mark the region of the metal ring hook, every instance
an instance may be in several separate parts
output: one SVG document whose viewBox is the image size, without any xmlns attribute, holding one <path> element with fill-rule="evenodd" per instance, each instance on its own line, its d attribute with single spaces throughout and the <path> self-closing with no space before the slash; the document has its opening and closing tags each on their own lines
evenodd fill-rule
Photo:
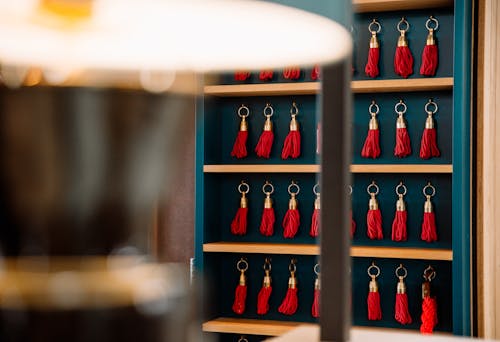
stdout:
<svg viewBox="0 0 500 342">
<path fill-rule="evenodd" d="M 395 273 L 396 277 L 403 279 L 407 277 L 407 269 L 401 264 L 396 268 Z M 403 273 L 401 276 L 399 273 L 402 269 Z"/>
<path fill-rule="evenodd" d="M 377 196 L 379 192 L 379 188 L 378 185 L 374 182 L 376 181 L 372 181 L 372 183 L 367 187 L 367 191 L 369 195 L 373 195 L 372 194 L 376 196 L 376 194 Z M 372 193 L 371 191 L 370 193 L 370 190 L 373 186 L 376 190 L 376 191 Z"/>
<path fill-rule="evenodd" d="M 238 185 L 238 189 L 239 193 L 246 194 L 248 193 L 250 188 L 249 189 L 249 185 L 245 182 L 243 181 Z M 246 191 L 242 190 L 242 187 L 246 187 Z"/>
<path fill-rule="evenodd" d="M 314 273 L 318 276 L 320 275 L 320 266 L 318 262 L 317 265 L 316 263 L 313 269 Z"/>
<path fill-rule="evenodd" d="M 368 25 L 368 29 L 370 33 L 374 34 L 375 33 L 379 33 L 381 30 L 381 24 L 374 18 L 370 24 Z M 372 26 L 376 26 L 377 28 L 375 31 L 374 29 L 373 31 Z"/>
<path fill-rule="evenodd" d="M 353 191 L 353 188 L 350 184 L 349 186 L 349 195 L 352 195 Z"/>
<path fill-rule="evenodd" d="M 263 113 L 266 118 L 270 118 L 274 113 L 274 110 L 272 106 L 268 103 L 267 103 L 263 111 Z M 271 112 L 269 113 L 265 112 L 268 110 Z"/>
<path fill-rule="evenodd" d="M 263 185 L 262 190 L 265 195 L 270 195 L 274 193 L 274 187 L 270 182 L 266 180 L 265 184 Z M 271 188 L 270 191 L 266 191 L 266 187 L 270 187 Z"/>
<path fill-rule="evenodd" d="M 428 20 L 427 20 L 425 25 L 428 30 L 431 31 L 437 31 L 439 26 L 439 23 L 437 19 L 432 16 L 430 16 Z M 431 27 L 431 23 L 435 23 L 435 28 Z"/>
<path fill-rule="evenodd" d="M 402 195 L 400 196 L 405 196 L 407 192 L 407 189 L 405 185 L 401 182 L 396 186 L 396 190 L 395 190 L 397 195 L 399 196 Z M 401 194 L 399 191 L 400 188 L 404 189 L 403 190 L 403 191 Z"/>
<path fill-rule="evenodd" d="M 424 279 L 428 281 L 432 281 L 435 278 L 436 274 L 436 273 L 433 267 L 429 265 L 424 271 L 423 276 Z"/>
<path fill-rule="evenodd" d="M 410 29 L 410 25 L 408 21 L 403 17 L 402 18 L 399 22 L 398 21 L 397 28 L 400 33 L 406 32 Z M 404 29 L 401 28 L 402 23 L 403 24 L 406 25 L 406 28 Z"/>
<path fill-rule="evenodd" d="M 292 258 L 288 268 L 290 272 L 290 273 L 294 274 L 296 271 L 296 261 L 297 263 L 296 259 Z"/>
<path fill-rule="evenodd" d="M 290 110 L 290 113 L 292 116 L 293 117 L 299 114 L 299 112 L 298 108 L 295 101 L 294 103 L 293 101 L 292 106 Z"/>
<path fill-rule="evenodd" d="M 318 196 L 319 194 L 320 196 L 320 192 L 318 191 L 319 187 L 319 183 L 316 183 L 313 188 L 313 193 Z"/>
<path fill-rule="evenodd" d="M 377 105 L 375 101 L 371 101 L 373 102 L 371 103 L 368 110 L 371 116 L 374 116 L 378 114 L 380 110 L 378 105 Z M 375 111 L 372 110 L 375 109 Z"/>
<path fill-rule="evenodd" d="M 244 259 L 242 258 L 238 261 L 237 266 L 237 270 L 241 272 L 243 272 L 247 271 L 248 267 L 248 262 Z M 242 269 L 241 264 L 245 265 L 244 266 Z"/>
<path fill-rule="evenodd" d="M 423 193 L 425 197 L 429 196 L 430 197 L 434 197 L 436 190 L 434 186 L 433 187 L 429 181 L 428 183 L 423 189 Z M 432 190 L 431 194 L 429 194 L 427 193 L 427 189 L 431 189 Z"/>
<path fill-rule="evenodd" d="M 242 118 L 244 118 L 248 117 L 250 112 L 249 109 L 249 108 L 242 104 L 238 110 L 238 116 Z M 245 112 L 245 114 L 242 113 L 243 109 Z"/>
<path fill-rule="evenodd" d="M 432 100 L 433 99 L 429 99 L 427 103 L 425 105 L 424 110 L 429 114 L 434 114 L 438 111 L 438 107 L 437 103 Z M 429 106 L 434 106 L 434 110 L 429 110 Z"/>
<path fill-rule="evenodd" d="M 402 114 L 406 113 L 407 109 L 407 107 L 403 100 L 401 100 L 395 105 L 394 109 L 397 114 Z M 401 105 L 403 108 L 403 110 L 398 110 L 398 109 Z"/>
<path fill-rule="evenodd" d="M 373 261 L 372 264 L 368 267 L 367 272 L 369 276 L 373 278 L 377 278 L 380 274 L 380 269 Z M 374 270 L 377 272 L 374 274 L 372 274 L 372 270 Z"/>
<path fill-rule="evenodd" d="M 263 267 L 264 271 L 271 271 L 271 258 L 267 257 L 266 257 Z"/>
<path fill-rule="evenodd" d="M 298 195 L 300 191 L 300 187 L 293 181 L 292 182 L 288 187 L 288 193 L 291 195 Z M 292 192 L 292 188 L 295 187 L 297 191 L 296 192 Z"/>
</svg>

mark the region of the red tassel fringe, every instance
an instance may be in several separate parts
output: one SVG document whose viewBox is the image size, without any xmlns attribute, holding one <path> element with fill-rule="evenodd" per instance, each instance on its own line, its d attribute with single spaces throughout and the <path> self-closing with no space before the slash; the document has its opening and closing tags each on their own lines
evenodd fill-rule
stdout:
<svg viewBox="0 0 500 342">
<path fill-rule="evenodd" d="M 261 135 L 259 139 L 258 143 L 255 149 L 255 151 L 258 157 L 265 158 L 269 159 L 274 138 L 274 134 L 273 131 L 270 131 L 264 130 Z"/>
<path fill-rule="evenodd" d="M 407 239 L 407 211 L 402 211 L 396 210 L 395 217 L 392 226 L 392 240 L 395 241 L 406 241 Z"/>
<path fill-rule="evenodd" d="M 424 76 L 435 76 L 438 63 L 438 49 L 437 45 L 434 44 L 430 45 L 425 45 L 422 55 L 422 62 L 420 70 L 420 74 Z"/>
<path fill-rule="evenodd" d="M 312 217 L 311 227 L 310 229 L 310 233 L 309 233 L 311 237 L 315 237 L 319 236 L 319 219 L 320 209 L 314 209 Z"/>
<path fill-rule="evenodd" d="M 370 239 L 375 240 L 379 240 L 383 239 L 382 222 L 381 214 L 380 209 L 376 209 L 374 210 L 368 210 L 367 217 L 367 228 L 368 226 L 367 234 Z"/>
<path fill-rule="evenodd" d="M 362 157 L 367 158 L 374 158 L 374 159 L 379 157 L 381 152 L 380 149 L 380 130 L 378 129 L 369 129 L 361 154 Z"/>
<path fill-rule="evenodd" d="M 272 208 L 264 208 L 261 221 L 260 229 L 260 233 L 265 236 L 271 236 L 274 234 L 275 214 L 274 209 Z"/>
<path fill-rule="evenodd" d="M 248 135 L 248 131 L 243 131 L 239 130 L 231 153 L 231 157 L 235 157 L 239 159 L 247 156 L 246 142 L 247 142 Z"/>
<path fill-rule="evenodd" d="M 368 320 L 380 320 L 382 319 L 382 315 L 380 303 L 380 293 L 378 292 L 369 292 L 368 295 L 367 303 L 368 307 Z"/>
<path fill-rule="evenodd" d="M 301 71 L 299 67 L 287 67 L 289 68 L 285 68 L 283 72 L 283 77 L 286 79 L 292 80 L 296 80 L 300 78 Z"/>
<path fill-rule="evenodd" d="M 352 213 L 352 209 L 350 212 L 351 220 L 351 224 L 350 235 L 351 239 L 352 239 L 355 233 L 356 229 L 356 223 L 353 218 Z"/>
<path fill-rule="evenodd" d="M 235 72 L 234 77 L 235 80 L 238 81 L 243 81 L 247 80 L 250 76 L 251 75 L 250 72 L 242 71 L 237 71 L 239 72 Z"/>
<path fill-rule="evenodd" d="M 245 309 L 245 305 L 247 293 L 247 286 L 245 285 L 238 285 L 235 292 L 235 297 L 234 302 L 232 308 L 233 312 L 240 315 L 244 313 Z"/>
<path fill-rule="evenodd" d="M 320 291 L 319 289 L 315 289 L 314 292 L 314 298 L 311 311 L 312 315 L 314 318 L 318 318 L 320 315 Z"/>
<path fill-rule="evenodd" d="M 396 294 L 395 315 L 395 319 L 400 323 L 405 325 L 406 324 L 410 324 L 412 323 L 412 319 L 408 308 L 408 298 L 406 293 L 398 293 Z"/>
<path fill-rule="evenodd" d="M 434 212 L 424 212 L 423 224 L 422 225 L 421 239 L 424 241 L 428 242 L 432 242 L 437 241 L 437 233 L 436 229 L 435 216 Z"/>
<path fill-rule="evenodd" d="M 231 224 L 231 233 L 234 235 L 245 235 L 247 231 L 247 222 L 248 208 L 243 208 L 239 207 L 237 212 Z"/>
<path fill-rule="evenodd" d="M 432 334 L 433 330 L 437 323 L 437 304 L 435 298 L 425 297 L 422 304 L 422 310 L 421 319 L 422 323 L 420 328 L 420 332 L 424 334 Z"/>
<path fill-rule="evenodd" d="M 273 70 L 261 70 L 260 74 L 259 75 L 259 79 L 263 81 L 268 81 L 272 80 L 273 76 Z"/>
<path fill-rule="evenodd" d="M 285 140 L 283 148 L 281 157 L 283 158 L 281 159 L 287 159 L 288 157 L 295 158 L 293 159 L 300 157 L 301 139 L 300 132 L 298 131 L 289 131 L 289 132 Z"/>
<path fill-rule="evenodd" d="M 266 314 L 269 310 L 269 299 L 272 292 L 272 288 L 271 286 L 265 287 L 267 286 L 263 286 L 259 292 L 258 294 L 257 305 L 257 314 L 262 315 Z"/>
<path fill-rule="evenodd" d="M 421 143 L 420 154 L 420 158 L 424 159 L 428 159 L 432 157 L 440 157 L 440 152 L 437 146 L 436 129 L 434 128 L 426 128 L 423 132 Z"/>
<path fill-rule="evenodd" d="M 284 234 L 283 234 L 285 238 L 293 238 L 297 234 L 300 223 L 300 215 L 298 209 L 289 209 L 286 213 L 282 224 L 284 229 Z"/>
<path fill-rule="evenodd" d="M 281 313 L 285 315 L 292 315 L 296 312 L 298 307 L 298 303 L 297 288 L 288 288 L 286 295 L 283 301 L 277 310 Z"/>
<path fill-rule="evenodd" d="M 411 154 L 411 148 L 409 135 L 407 129 L 408 128 L 397 128 L 396 133 L 396 145 L 394 150 L 394 154 L 395 156 L 400 158 L 405 157 Z"/>
<path fill-rule="evenodd" d="M 372 78 L 378 77 L 379 73 L 379 69 L 378 64 L 379 66 L 380 52 L 380 48 L 376 47 L 378 48 L 370 48 L 369 50 L 368 59 L 367 63 L 365 67 L 365 71 L 366 75 Z"/>
<path fill-rule="evenodd" d="M 315 65 L 312 71 L 311 72 L 311 79 L 314 80 L 318 80 L 320 77 L 320 70 L 319 65 Z"/>
<path fill-rule="evenodd" d="M 413 57 L 410 50 L 408 46 L 397 46 L 396 50 L 394 62 L 395 73 L 400 76 L 406 78 L 413 73 Z"/>
</svg>

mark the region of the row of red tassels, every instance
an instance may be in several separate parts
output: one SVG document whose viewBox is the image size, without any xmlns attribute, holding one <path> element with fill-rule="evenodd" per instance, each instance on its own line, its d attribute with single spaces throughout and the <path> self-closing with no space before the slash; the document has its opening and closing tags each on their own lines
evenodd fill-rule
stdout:
<svg viewBox="0 0 500 342">
<path fill-rule="evenodd" d="M 302 73 L 301 69 L 297 66 L 292 67 L 288 67 L 283 69 L 283 78 L 289 80 L 295 80 L 299 79 Z M 274 71 L 270 69 L 266 69 L 259 72 L 259 80 L 264 81 L 271 81 L 274 76 Z M 245 81 L 249 79 L 251 75 L 251 73 L 247 71 L 236 71 L 234 74 L 234 79 L 237 81 Z M 317 64 L 312 70 L 310 76 L 311 80 L 318 80 L 320 76 L 320 70 Z"/>
</svg>

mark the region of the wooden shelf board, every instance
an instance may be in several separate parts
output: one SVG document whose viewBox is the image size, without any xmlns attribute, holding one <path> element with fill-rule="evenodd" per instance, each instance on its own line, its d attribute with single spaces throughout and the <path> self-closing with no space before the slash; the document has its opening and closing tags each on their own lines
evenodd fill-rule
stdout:
<svg viewBox="0 0 500 342">
<path fill-rule="evenodd" d="M 205 322 L 202 326 L 203 331 L 208 332 L 242 334 L 254 335 L 277 336 L 284 334 L 301 325 L 315 325 L 312 323 L 294 322 L 250 319 L 228 318 L 221 317 L 216 319 Z"/>
<path fill-rule="evenodd" d="M 421 9 L 440 8 L 453 7 L 453 0 L 352 0 L 354 11 L 358 13 L 368 12 L 372 12 L 393 11 Z"/>
<path fill-rule="evenodd" d="M 266 96 L 289 95 L 309 95 L 319 93 L 321 86 L 320 82 L 298 82 L 296 83 L 280 83 L 258 84 L 209 85 L 204 87 L 204 91 L 205 95 L 224 97 L 251 96 Z M 407 79 L 373 80 L 360 80 L 351 82 L 351 88 L 353 93 L 406 92 L 411 91 L 424 91 L 451 90 L 453 87 L 453 77 L 445 77 L 443 78 L 429 78 Z"/>
<path fill-rule="evenodd" d="M 453 173 L 453 168 L 452 164 L 409 164 L 353 164 L 350 168 L 352 173 Z"/>
<path fill-rule="evenodd" d="M 320 82 L 298 82 L 296 83 L 279 83 L 257 84 L 246 84 L 224 85 L 208 85 L 204 87 L 204 91 L 205 95 L 209 95 L 226 97 L 245 96 L 279 95 L 306 95 L 317 94 L 320 89 Z"/>
<path fill-rule="evenodd" d="M 406 247 L 383 247 L 361 246 L 352 246 L 350 253 L 352 257 L 362 257 L 385 258 L 408 259 L 431 260 L 436 260 L 453 261 L 453 251 L 450 249 L 422 248 Z"/>
<path fill-rule="evenodd" d="M 425 91 L 450 90 L 453 88 L 453 77 L 446 77 L 444 78 L 427 78 L 405 79 L 375 80 L 370 80 L 352 81 L 351 88 L 353 93 L 370 93 L 393 92 Z"/>
<path fill-rule="evenodd" d="M 249 253 L 272 254 L 303 255 L 319 255 L 319 245 L 311 244 L 299 244 L 273 243 L 229 242 L 215 242 L 213 243 L 205 243 L 203 246 L 203 252 L 216 252 L 239 253 Z"/>
<path fill-rule="evenodd" d="M 295 255 L 319 255 L 321 246 L 313 244 L 298 244 L 276 243 L 234 242 L 214 242 L 212 243 L 205 243 L 203 246 L 203 252 L 238 253 L 278 254 Z M 401 259 L 438 260 L 451 261 L 453 258 L 453 253 L 451 249 L 422 248 L 406 247 L 383 247 L 361 246 L 352 246 L 350 253 L 352 257 L 396 258 Z"/>
<path fill-rule="evenodd" d="M 247 164 L 229 165 L 204 165 L 203 169 L 205 173 L 238 173 L 242 172 L 247 173 L 316 173 L 320 171 L 320 165 L 314 164 L 285 164 L 287 165 L 275 164 L 259 165 Z"/>
<path fill-rule="evenodd" d="M 256 165 L 252 164 L 241 164 L 233 165 L 226 164 L 224 165 L 204 165 L 203 169 L 205 173 L 316 173 L 320 172 L 320 165 L 314 164 L 288 164 L 284 165 L 278 164 Z M 351 173 L 452 173 L 453 169 L 452 164 L 428 164 L 424 165 L 420 164 L 360 164 L 354 164 L 350 166 Z"/>
</svg>

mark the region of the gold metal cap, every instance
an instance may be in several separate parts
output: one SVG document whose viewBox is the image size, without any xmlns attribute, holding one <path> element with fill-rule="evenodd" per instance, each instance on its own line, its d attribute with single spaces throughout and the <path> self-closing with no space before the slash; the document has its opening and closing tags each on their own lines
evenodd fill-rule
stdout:
<svg viewBox="0 0 500 342">
<path fill-rule="evenodd" d="M 297 209 L 297 201 L 294 194 L 292 194 L 292 196 L 289 201 L 289 208 L 290 210 L 294 210 Z"/>
<path fill-rule="evenodd" d="M 399 115 L 397 119 L 396 126 L 398 128 L 406 128 L 406 124 L 404 119 L 402 115 Z"/>
<path fill-rule="evenodd" d="M 314 204 L 314 208 L 319 210 L 320 208 L 321 210 L 320 206 L 321 200 L 320 202 L 320 198 L 319 196 L 315 199 Z"/>
<path fill-rule="evenodd" d="M 297 280 L 293 274 L 291 275 L 293 276 L 289 277 L 288 287 L 293 289 L 296 288 L 297 282 Z"/>
<path fill-rule="evenodd" d="M 426 45 L 435 45 L 435 39 L 433 34 L 434 30 L 432 29 L 430 29 L 429 32 L 428 37 L 427 35 Z"/>
<path fill-rule="evenodd" d="M 401 197 L 397 200 L 396 205 L 396 210 L 399 211 L 404 211 L 406 210 L 405 205 L 405 203 L 403 197 Z"/>
<path fill-rule="evenodd" d="M 242 117 L 242 119 L 240 123 L 240 131 L 247 131 L 248 129 L 248 124 L 245 118 L 246 117 Z"/>
<path fill-rule="evenodd" d="M 369 286 L 369 292 L 378 292 L 378 285 L 375 279 L 374 278 L 370 281 Z"/>
<path fill-rule="evenodd" d="M 292 118 L 290 124 L 290 131 L 298 131 L 299 129 L 299 125 L 295 117 L 296 116 L 292 116 Z"/>
<path fill-rule="evenodd" d="M 430 197 L 428 197 L 424 204 L 424 211 L 425 213 L 429 213 L 433 212 L 432 203 L 430 200 Z"/>
<path fill-rule="evenodd" d="M 425 126 L 426 129 L 433 129 L 434 127 L 434 121 L 432 117 L 432 113 L 431 115 L 430 113 L 426 119 Z"/>
<path fill-rule="evenodd" d="M 369 201 L 369 210 L 377 210 L 378 208 L 378 202 L 375 197 L 373 194 Z"/>
<path fill-rule="evenodd" d="M 239 284 L 240 285 L 244 286 L 245 284 L 246 286 L 246 278 L 244 272 L 245 271 L 241 271 L 240 275 Z"/>
<path fill-rule="evenodd" d="M 374 33 L 373 31 L 372 36 L 370 40 L 370 48 L 379 48 L 379 44 L 375 31 Z"/>
<path fill-rule="evenodd" d="M 248 206 L 248 201 L 244 193 L 242 193 L 242 196 L 240 200 L 240 208 L 247 208 Z"/>
<path fill-rule="evenodd" d="M 406 286 L 402 279 L 401 278 L 397 285 L 397 292 L 398 294 L 402 294 L 406 293 Z"/>
<path fill-rule="evenodd" d="M 402 31 L 400 37 L 399 35 L 397 46 L 399 47 L 408 46 L 408 43 L 406 39 L 404 31 L 403 33 Z"/>
<path fill-rule="evenodd" d="M 268 209 L 272 208 L 272 200 L 269 195 L 267 195 L 264 201 L 264 208 Z"/>
<path fill-rule="evenodd" d="M 422 298 L 430 297 L 431 293 L 430 288 L 430 282 L 426 281 L 423 283 L 422 284 Z"/>
<path fill-rule="evenodd" d="M 272 131 L 273 127 L 272 121 L 271 121 L 269 117 L 267 117 L 264 125 L 264 131 Z"/>
<path fill-rule="evenodd" d="M 376 118 L 374 117 L 376 116 L 372 116 L 372 117 L 369 122 L 369 129 L 372 130 L 377 130 L 378 128 L 378 122 Z"/>
</svg>

